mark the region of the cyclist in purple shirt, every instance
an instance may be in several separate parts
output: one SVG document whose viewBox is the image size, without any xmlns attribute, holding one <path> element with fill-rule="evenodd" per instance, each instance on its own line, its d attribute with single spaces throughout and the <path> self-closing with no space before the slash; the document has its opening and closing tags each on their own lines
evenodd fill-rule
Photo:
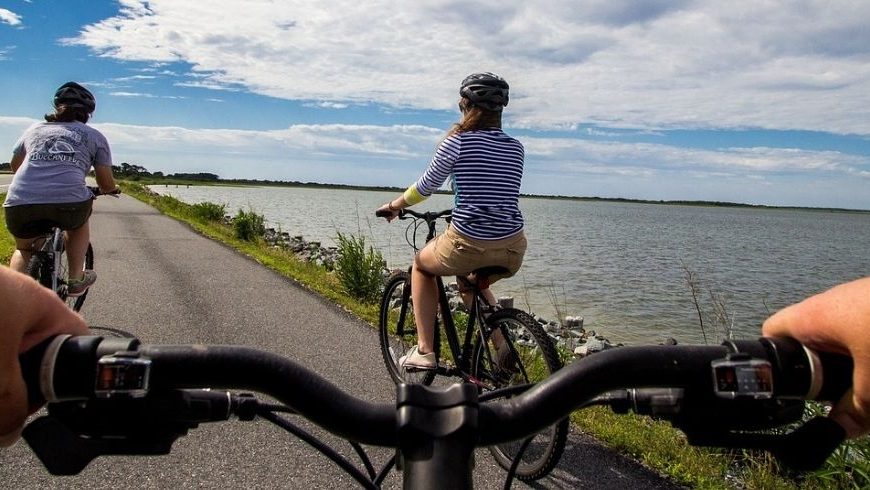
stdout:
<svg viewBox="0 0 870 490">
<path fill-rule="evenodd" d="M 451 223 L 445 232 L 427 244 L 416 256 L 412 269 L 411 283 L 414 313 L 417 322 L 418 344 L 398 361 L 401 368 L 434 369 L 436 361 L 434 349 L 434 323 L 437 306 L 437 289 L 436 276 L 456 275 L 462 290 L 467 274 L 483 267 L 500 267 L 501 271 L 488 276 L 489 282 L 514 275 L 522 263 L 527 244 L 523 231 L 524 221 L 518 205 L 524 160 L 524 145 L 502 131 L 502 111 L 509 101 L 509 87 L 503 78 L 491 73 L 476 73 L 465 78 L 461 84 L 459 105 L 462 115 L 460 122 L 454 125 L 440 145 L 424 174 L 400 196 L 379 208 L 377 212 L 390 221 L 396 217 L 400 209 L 419 203 L 437 190 L 450 177 L 455 195 L 455 201 Z M 511 365 L 510 350 L 497 332 L 493 337 L 500 365 Z M 487 285 L 479 284 L 486 299 L 493 305 L 495 300 Z M 463 294 L 467 304 L 471 295 Z"/>
<path fill-rule="evenodd" d="M 30 259 L 33 240 L 51 226 L 59 226 L 66 231 L 66 243 L 69 268 L 69 296 L 79 296 L 96 281 L 96 274 L 91 270 L 84 270 L 85 257 L 89 241 L 89 219 L 92 208 L 92 192 L 86 187 L 85 179 L 92 167 L 101 192 L 110 192 L 116 189 L 113 177 L 111 153 L 107 140 L 100 132 L 86 124 L 97 106 L 93 94 L 84 87 L 75 82 L 68 82 L 59 87 L 54 96 L 55 113 L 45 115 L 45 121 L 29 127 L 15 144 L 10 165 L 14 173 L 4 204 L 7 227 L 16 240 L 16 249 L 10 262 L 11 269 L 24 273 Z"/>
</svg>

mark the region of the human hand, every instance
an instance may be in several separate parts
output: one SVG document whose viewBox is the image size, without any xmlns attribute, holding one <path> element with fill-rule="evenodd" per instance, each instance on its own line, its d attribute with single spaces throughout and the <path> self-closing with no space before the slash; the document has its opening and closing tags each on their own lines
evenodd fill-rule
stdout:
<svg viewBox="0 0 870 490">
<path fill-rule="evenodd" d="M 811 349 L 849 355 L 853 360 L 854 369 L 851 389 L 831 410 L 830 417 L 845 429 L 848 437 L 853 438 L 870 432 L 870 276 L 841 285 L 780 310 L 765 321 L 762 330 L 763 335 L 774 337 L 792 337 Z"/>
<path fill-rule="evenodd" d="M 17 357 L 47 338 L 58 334 L 87 335 L 89 330 L 83 319 L 56 296 L 54 292 L 40 285 L 30 277 L 0 266 L 0 359 L 0 447 L 9 446 L 17 440 L 27 416 L 40 407 L 28 407 L 27 390 Z"/>
<path fill-rule="evenodd" d="M 384 217 L 389 223 L 396 218 L 401 210 L 391 207 L 392 201 L 391 201 L 378 208 L 375 212 L 376 217 Z"/>
</svg>

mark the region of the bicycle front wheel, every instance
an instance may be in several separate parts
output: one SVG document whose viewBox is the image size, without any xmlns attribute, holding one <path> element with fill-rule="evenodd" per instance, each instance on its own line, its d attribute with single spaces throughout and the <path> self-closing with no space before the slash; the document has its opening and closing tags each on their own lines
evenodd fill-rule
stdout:
<svg viewBox="0 0 870 490">
<path fill-rule="evenodd" d="M 69 265 L 66 252 L 62 250 L 61 254 L 60 269 L 58 272 L 58 276 L 64 283 L 58 292 L 59 296 L 67 303 L 69 307 L 75 311 L 80 311 L 90 290 L 86 290 L 82 295 L 75 297 L 69 297 L 67 294 L 67 287 L 66 282 L 69 277 Z M 90 242 L 86 252 L 84 265 L 83 269 L 88 269 L 93 270 L 94 266 L 94 252 Z"/>
<path fill-rule="evenodd" d="M 435 376 L 435 370 L 407 371 L 399 367 L 398 360 L 417 344 L 417 331 L 414 319 L 410 280 L 409 274 L 405 271 L 394 271 L 387 280 L 380 304 L 379 323 L 379 335 L 382 355 L 388 372 L 395 383 L 402 383 L 431 384 Z M 438 348 L 438 338 L 436 334 L 436 353 Z"/>
<path fill-rule="evenodd" d="M 555 345 L 539 323 L 528 314 L 518 309 L 503 309 L 493 313 L 486 321 L 490 328 L 489 338 L 482 342 L 478 339 L 474 349 L 472 373 L 484 386 L 496 389 L 511 386 L 539 382 L 563 366 Z M 510 470 L 517 458 L 515 476 L 522 481 L 531 481 L 539 479 L 550 473 L 560 459 L 565 447 L 570 421 L 566 418 L 533 436 L 523 452 L 524 440 L 514 441 L 489 447 L 497 463 L 506 470 Z M 501 345 L 496 350 L 496 343 Z"/>
</svg>

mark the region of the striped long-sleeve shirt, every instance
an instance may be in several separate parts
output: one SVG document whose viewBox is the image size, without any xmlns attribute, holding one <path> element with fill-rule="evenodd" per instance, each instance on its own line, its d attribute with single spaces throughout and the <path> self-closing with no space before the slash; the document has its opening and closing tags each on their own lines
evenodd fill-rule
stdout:
<svg viewBox="0 0 870 490">
<path fill-rule="evenodd" d="M 511 236 L 523 229 L 523 218 L 518 205 L 524 159 L 524 149 L 521 143 L 498 128 L 490 128 L 481 130 L 456 133 L 448 137 L 440 144 L 430 165 L 414 186 L 421 196 L 428 197 L 444 183 L 448 176 L 452 177 L 455 196 L 452 225 L 461 233 L 474 239 L 495 240 Z"/>
</svg>

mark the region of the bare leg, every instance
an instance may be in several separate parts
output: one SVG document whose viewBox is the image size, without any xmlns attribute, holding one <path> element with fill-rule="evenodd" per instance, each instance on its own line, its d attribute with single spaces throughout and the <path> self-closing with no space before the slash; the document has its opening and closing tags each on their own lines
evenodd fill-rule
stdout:
<svg viewBox="0 0 870 490">
<path fill-rule="evenodd" d="M 467 277 L 457 276 L 457 283 L 461 297 L 467 309 L 470 311 L 473 298 L 471 287 L 466 284 L 470 281 Z M 492 305 L 496 305 L 497 303 L 496 299 L 490 288 L 480 290 L 480 292 L 487 304 Z M 467 275 L 473 280 L 474 275 L 472 274 Z"/>
<path fill-rule="evenodd" d="M 497 303 L 496 298 L 495 298 L 493 293 L 492 293 L 491 289 L 487 288 L 480 291 L 486 301 L 489 305 L 496 305 Z"/>
<path fill-rule="evenodd" d="M 501 349 L 505 342 L 504 338 L 502 334 L 501 330 L 497 329 L 493 330 L 491 338 L 493 344 L 497 349 Z M 489 305 L 496 305 L 497 302 L 490 288 L 481 290 L 481 293 Z"/>
<path fill-rule="evenodd" d="M 10 260 L 10 268 L 18 272 L 26 273 L 26 268 L 30 261 L 32 254 L 31 252 L 33 239 L 25 239 L 15 238 L 16 246 L 16 250 L 14 251 Z"/>
<path fill-rule="evenodd" d="M 83 276 L 83 271 L 87 249 L 89 242 L 89 221 L 76 230 L 66 230 L 67 237 L 66 250 L 69 266 L 69 279 L 74 280 L 81 280 Z"/>
<path fill-rule="evenodd" d="M 416 255 L 412 270 L 411 277 L 413 305 L 414 313 L 417 325 L 418 343 L 418 349 L 421 354 L 426 354 L 434 351 L 434 324 L 438 306 L 438 294 L 436 276 L 445 271 L 435 256 L 431 246 L 427 246 Z"/>
<path fill-rule="evenodd" d="M 463 301 L 468 311 L 470 311 L 473 298 L 472 291 L 470 287 L 464 285 L 465 278 L 457 275 L 457 283 L 459 287 L 459 291 Z M 505 340 L 500 330 L 494 330 L 491 337 L 494 345 L 498 348 L 501 348 L 504 344 Z M 487 304 L 492 305 L 498 304 L 490 288 L 487 288 L 480 291 L 480 292 Z"/>
</svg>

